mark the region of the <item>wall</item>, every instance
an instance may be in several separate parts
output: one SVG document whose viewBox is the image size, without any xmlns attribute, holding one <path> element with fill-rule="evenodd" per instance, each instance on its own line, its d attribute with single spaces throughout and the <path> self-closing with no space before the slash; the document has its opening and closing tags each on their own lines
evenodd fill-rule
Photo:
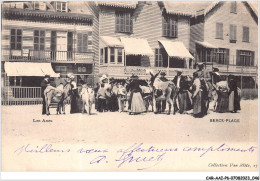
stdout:
<svg viewBox="0 0 260 181">
<path fill-rule="evenodd" d="M 246 50 L 255 51 L 255 65 L 257 64 L 258 56 L 258 26 L 252 17 L 250 13 L 246 7 L 243 2 L 237 1 L 237 14 L 230 13 L 230 2 L 226 2 L 222 3 L 216 7 L 205 17 L 204 34 L 204 40 L 218 47 L 230 49 L 230 64 L 236 64 L 236 50 Z M 229 37 L 230 31 L 229 29 L 231 23 L 237 26 L 237 43 L 229 43 Z M 216 23 L 218 22 L 223 23 L 223 40 L 215 39 L 216 33 Z M 242 42 L 243 30 L 243 26 L 249 27 L 250 31 L 249 39 L 250 43 Z"/>
<path fill-rule="evenodd" d="M 189 18 L 181 16 L 179 16 L 178 21 L 178 38 L 170 38 L 162 37 L 162 12 L 157 2 L 152 1 L 151 4 L 138 4 L 136 9 L 133 12 L 133 34 L 119 33 L 115 32 L 115 8 L 109 7 L 101 7 L 99 19 L 100 25 L 100 36 L 106 36 L 121 37 L 119 36 L 127 37 L 131 37 L 140 38 L 148 40 L 148 42 L 154 53 L 155 53 L 155 48 L 159 48 L 158 40 L 166 39 L 172 41 L 182 41 L 189 51 L 190 32 L 189 23 Z M 150 57 L 144 61 L 150 61 L 149 65 L 147 62 L 143 62 L 144 66 L 150 65 L 154 66 L 155 57 L 154 55 Z"/>
</svg>

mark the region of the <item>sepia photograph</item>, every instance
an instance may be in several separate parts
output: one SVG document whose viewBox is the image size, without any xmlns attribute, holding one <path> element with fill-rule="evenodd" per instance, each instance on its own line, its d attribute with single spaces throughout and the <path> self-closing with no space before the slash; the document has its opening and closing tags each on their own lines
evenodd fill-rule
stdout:
<svg viewBox="0 0 260 181">
<path fill-rule="evenodd" d="M 258 171 L 258 5 L 258 1 L 2 1 L 1 6 L 1 146 L 1 171 L 131 171 L 137 172 L 168 171 Z M 249 176 L 245 179 L 255 180 L 260 178 Z"/>
</svg>

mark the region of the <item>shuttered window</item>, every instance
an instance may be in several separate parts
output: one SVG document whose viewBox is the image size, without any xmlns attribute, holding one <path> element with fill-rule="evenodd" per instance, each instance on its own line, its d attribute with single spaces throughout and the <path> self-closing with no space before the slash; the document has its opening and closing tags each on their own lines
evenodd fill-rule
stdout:
<svg viewBox="0 0 260 181">
<path fill-rule="evenodd" d="M 11 36 L 10 45 L 12 50 L 21 50 L 22 48 L 22 30 L 20 29 L 11 29 Z"/>
<path fill-rule="evenodd" d="M 155 66 L 158 67 L 162 67 L 163 66 L 163 62 L 161 49 L 157 49 L 159 48 L 155 49 Z"/>
<path fill-rule="evenodd" d="M 223 39 L 223 23 L 216 23 L 216 39 Z"/>
<path fill-rule="evenodd" d="M 232 3 L 231 1 L 231 5 L 230 12 L 233 13 L 237 13 L 237 4 L 234 0 Z"/>
<path fill-rule="evenodd" d="M 117 60 L 118 64 L 121 64 L 123 60 L 123 49 L 122 48 L 118 48 L 118 59 Z"/>
<path fill-rule="evenodd" d="M 116 13 L 116 23 L 115 28 L 116 26 L 116 32 L 131 33 L 132 33 L 133 29 L 133 23 L 132 14 L 128 12 L 124 12 L 118 11 Z"/>
<path fill-rule="evenodd" d="M 100 64 L 103 64 L 103 60 L 104 62 L 103 57 L 103 48 L 101 48 L 100 51 Z"/>
<path fill-rule="evenodd" d="M 225 64 L 225 65 L 229 64 L 229 49 L 219 48 L 216 53 L 216 62 L 220 64 Z"/>
<path fill-rule="evenodd" d="M 104 54 L 105 59 L 104 63 L 108 63 L 108 47 L 105 47 L 104 51 L 105 49 Z"/>
<path fill-rule="evenodd" d="M 115 48 L 111 47 L 110 50 L 110 63 L 115 63 Z"/>
<path fill-rule="evenodd" d="M 41 30 L 34 30 L 34 50 L 45 50 L 45 31 Z"/>
<path fill-rule="evenodd" d="M 165 16 L 163 16 L 163 36 L 172 37 L 178 37 L 178 22 L 177 18 L 173 17 Z"/>
<path fill-rule="evenodd" d="M 236 34 L 237 29 L 236 25 L 232 25 L 231 23 L 230 28 L 230 41 L 231 43 L 235 43 L 237 39 Z"/>
<path fill-rule="evenodd" d="M 241 66 L 254 66 L 254 53 L 253 51 L 237 50 L 237 56 L 236 65 Z"/>
<path fill-rule="evenodd" d="M 247 27 L 243 26 L 243 42 L 249 42 L 249 27 Z"/>
<path fill-rule="evenodd" d="M 77 49 L 79 53 L 82 53 L 87 52 L 88 48 L 88 36 L 87 34 L 79 33 L 77 35 Z"/>
</svg>

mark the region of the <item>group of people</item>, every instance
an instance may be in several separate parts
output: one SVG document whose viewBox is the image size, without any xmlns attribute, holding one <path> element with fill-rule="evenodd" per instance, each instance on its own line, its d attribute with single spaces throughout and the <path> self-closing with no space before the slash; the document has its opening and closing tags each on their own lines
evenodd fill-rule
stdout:
<svg viewBox="0 0 260 181">
<path fill-rule="evenodd" d="M 149 103 L 153 107 L 153 101 L 155 101 L 155 113 L 159 114 L 166 111 L 166 105 L 168 102 L 168 115 L 171 111 L 171 105 L 173 108 L 173 113 L 179 112 L 181 114 L 185 114 L 189 112 L 193 109 L 193 117 L 203 117 L 208 113 L 209 107 L 209 103 L 213 100 L 214 107 L 214 111 L 221 113 L 228 112 L 236 113 L 240 108 L 240 90 L 237 86 L 235 76 L 231 75 L 227 77 L 223 76 L 220 76 L 218 68 L 214 68 L 212 72 L 208 72 L 204 67 L 204 64 L 198 64 L 199 69 L 193 73 L 193 77 L 187 76 L 183 76 L 181 70 L 178 70 L 176 75 L 173 80 L 167 80 L 165 72 L 159 72 L 154 75 L 151 73 L 151 79 L 147 81 L 140 80 L 137 75 L 133 75 L 129 78 L 125 80 L 117 81 L 113 79 L 109 79 L 108 76 L 104 75 L 100 78 L 100 82 L 94 87 L 95 97 L 95 107 L 98 112 L 105 112 L 109 111 L 113 112 L 117 111 L 122 112 L 126 111 L 125 108 L 128 102 L 127 107 L 129 114 L 138 114 L 148 111 Z M 77 113 L 81 112 L 82 102 L 80 99 L 80 91 L 78 88 L 73 74 L 68 74 L 68 79 L 67 83 L 71 84 L 71 92 L 70 96 L 71 102 L 71 106 L 70 113 Z M 45 103 L 43 91 L 49 83 L 50 76 L 46 76 L 42 82 L 43 109 L 41 114 L 45 114 Z M 142 87 L 145 87 L 147 91 Z"/>
</svg>

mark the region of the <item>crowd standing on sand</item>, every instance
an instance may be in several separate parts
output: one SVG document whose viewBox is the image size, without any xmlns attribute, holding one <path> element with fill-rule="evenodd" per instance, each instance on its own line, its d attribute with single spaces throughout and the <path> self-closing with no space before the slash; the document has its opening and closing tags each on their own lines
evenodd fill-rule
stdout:
<svg viewBox="0 0 260 181">
<path fill-rule="evenodd" d="M 209 102 L 213 102 L 215 112 L 223 113 L 228 112 L 236 113 L 240 109 L 240 90 L 236 84 L 236 79 L 234 75 L 224 76 L 220 76 L 218 68 L 214 68 L 211 73 L 204 68 L 204 64 L 198 64 L 198 70 L 193 73 L 193 76 L 182 75 L 182 71 L 178 70 L 176 75 L 173 80 L 167 80 L 165 72 L 158 72 L 154 74 L 150 72 L 150 80 L 141 80 L 136 74 L 124 80 L 116 80 L 104 74 L 94 88 L 89 87 L 81 80 L 81 86 L 77 86 L 74 74 L 68 74 L 65 84 L 60 84 L 56 89 L 50 85 L 50 76 L 46 75 L 41 84 L 43 101 L 42 114 L 49 114 L 49 107 L 52 102 L 58 103 L 57 110 L 57 114 L 61 113 L 61 109 L 65 112 L 64 108 L 66 101 L 70 99 L 70 113 L 86 113 L 91 114 L 91 107 L 95 102 L 95 109 L 99 112 L 127 112 L 131 115 L 144 113 L 149 111 L 149 106 L 155 114 L 160 114 L 165 113 L 169 115 L 178 113 L 181 114 L 189 114 L 193 108 L 193 116 L 199 118 L 208 114 L 209 110 Z M 168 109 L 165 108 L 168 103 Z"/>
</svg>

